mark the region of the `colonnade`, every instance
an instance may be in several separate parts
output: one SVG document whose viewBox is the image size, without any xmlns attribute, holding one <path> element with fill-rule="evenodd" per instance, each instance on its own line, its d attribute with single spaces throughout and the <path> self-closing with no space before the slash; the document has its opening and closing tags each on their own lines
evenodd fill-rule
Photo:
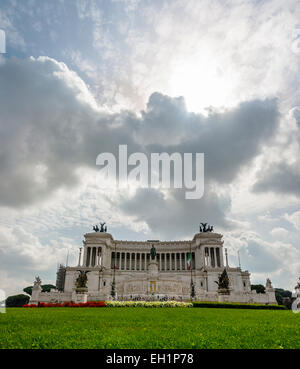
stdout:
<svg viewBox="0 0 300 369">
<path fill-rule="evenodd" d="M 91 267 L 100 266 L 103 264 L 103 260 L 102 249 L 101 247 L 87 247 L 85 251 L 85 256 L 84 265 L 87 267 Z"/>
<path fill-rule="evenodd" d="M 111 259 L 111 269 L 115 268 L 119 270 L 129 270 L 142 271 L 148 269 L 148 265 L 150 261 L 150 254 L 141 252 L 112 252 Z M 159 271 L 176 270 L 187 270 L 188 268 L 187 264 L 188 256 L 189 252 L 181 252 L 171 253 L 157 253 L 156 258 L 157 263 L 158 261 L 158 267 Z M 192 259 L 191 261 L 192 269 L 195 269 L 195 254 L 196 253 L 192 252 Z"/>
<path fill-rule="evenodd" d="M 147 270 L 150 259 L 150 253 L 140 252 L 111 252 L 111 269 L 113 269 L 115 264 L 116 269 L 123 270 Z M 156 259 L 159 271 L 178 270 L 188 270 L 187 261 L 189 252 L 162 252 L 157 254 Z M 205 247 L 203 255 L 204 265 L 206 267 L 221 267 L 223 263 L 222 260 L 222 252 L 220 247 Z M 102 247 L 96 246 L 86 247 L 85 253 L 84 266 L 89 267 L 103 266 L 103 256 Z M 195 269 L 195 253 L 192 251 L 192 261 L 191 259 L 192 269 Z"/>
<path fill-rule="evenodd" d="M 220 247 L 205 247 L 204 252 L 204 266 L 209 267 L 221 267 L 222 265 L 222 257 Z"/>
</svg>

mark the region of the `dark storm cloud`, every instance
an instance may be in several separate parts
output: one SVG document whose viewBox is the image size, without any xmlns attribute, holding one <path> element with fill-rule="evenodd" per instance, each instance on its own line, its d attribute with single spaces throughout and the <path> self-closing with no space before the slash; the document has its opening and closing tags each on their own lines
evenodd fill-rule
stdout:
<svg viewBox="0 0 300 369">
<path fill-rule="evenodd" d="M 279 117 L 276 100 L 254 101 L 246 102 L 229 111 L 223 112 L 211 112 L 208 117 L 201 115 L 187 112 L 183 97 L 173 98 L 157 93 L 151 94 L 145 111 L 139 116 L 132 112 L 124 111 L 114 114 L 102 112 L 97 107 L 84 82 L 63 64 L 49 58 L 30 59 L 26 60 L 11 60 L 0 66 L 0 128 L 1 132 L 0 163 L 1 176 L 0 189 L 0 201 L 2 205 L 16 207 L 32 204 L 41 199 L 48 197 L 57 189 L 61 187 L 70 188 L 78 183 L 77 169 L 83 165 L 98 169 L 95 164 L 97 154 L 104 152 L 116 152 L 119 144 L 128 144 L 128 152 L 205 152 L 205 172 L 207 189 L 211 180 L 221 183 L 230 183 L 244 166 L 250 162 L 260 151 L 261 146 L 270 138 L 276 129 Z M 141 191 L 131 200 L 125 199 L 121 206 L 124 211 L 142 216 L 139 210 L 140 204 L 155 201 L 161 209 L 166 208 L 164 216 L 177 211 L 182 213 L 187 205 L 187 212 L 196 213 L 200 202 L 191 203 L 182 199 L 180 191 L 171 193 L 172 201 L 166 200 L 153 190 Z M 209 189 L 201 204 L 207 215 L 212 211 L 211 219 L 220 219 L 219 223 L 224 225 L 224 211 L 229 205 L 220 204 L 219 198 Z M 156 228 L 156 212 L 147 212 L 147 222 Z"/>
<path fill-rule="evenodd" d="M 113 151 L 119 143 L 124 142 L 134 149 L 138 148 L 131 138 L 130 130 L 124 123 L 130 117 L 130 113 L 122 113 L 122 125 L 116 129 L 113 124 L 118 124 L 119 115 L 107 114 L 96 111 L 88 100 L 89 97 L 81 80 L 64 66 L 48 58 L 38 60 L 14 61 L 8 62 L 0 67 L 0 124 L 1 134 L 0 161 L 1 179 L 0 188 L 1 204 L 15 207 L 30 204 L 40 199 L 51 195 L 54 190 L 62 186 L 71 187 L 77 184 L 78 180 L 74 170 L 83 165 L 95 166 L 95 160 L 100 151 Z M 130 118 L 130 124 L 134 126 L 134 120 Z"/>
<path fill-rule="evenodd" d="M 221 113 L 212 111 L 208 118 L 199 114 L 189 113 L 185 110 L 182 98 L 173 99 L 156 93 L 150 97 L 147 113 L 143 114 L 143 128 L 149 133 L 147 140 L 151 137 L 151 128 L 155 133 L 158 143 L 153 141 L 148 145 L 148 149 L 153 152 L 203 152 L 205 156 L 205 173 L 208 179 L 217 181 L 221 183 L 230 183 L 238 173 L 242 166 L 249 163 L 260 151 L 261 147 L 271 139 L 278 125 L 279 117 L 276 100 L 258 100 L 246 102 L 231 110 Z M 171 144 L 175 137 L 178 143 Z"/>
<path fill-rule="evenodd" d="M 166 197 L 159 191 L 154 189 L 139 189 L 133 198 L 124 198 L 120 205 L 120 209 L 127 214 L 133 216 L 136 221 L 145 221 L 155 236 L 155 237 L 170 238 L 174 239 L 182 237 L 189 237 L 199 231 L 198 226 L 200 221 L 216 225 L 223 228 L 229 228 L 233 226 L 233 223 L 226 219 L 226 213 L 230 206 L 230 198 L 216 194 L 207 187 L 205 194 L 201 200 L 195 201 L 187 201 L 183 190 L 171 190 Z"/>
</svg>

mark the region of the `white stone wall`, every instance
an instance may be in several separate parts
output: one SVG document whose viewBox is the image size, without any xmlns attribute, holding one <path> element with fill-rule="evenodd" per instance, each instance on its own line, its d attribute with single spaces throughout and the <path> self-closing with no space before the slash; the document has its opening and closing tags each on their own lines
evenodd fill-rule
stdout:
<svg viewBox="0 0 300 369">
<path fill-rule="evenodd" d="M 51 292 L 40 292 L 37 298 L 31 298 L 29 303 L 32 304 L 36 304 L 40 302 L 51 303 L 58 303 L 67 302 L 72 300 L 72 293 L 55 291 L 51 291 Z"/>
</svg>

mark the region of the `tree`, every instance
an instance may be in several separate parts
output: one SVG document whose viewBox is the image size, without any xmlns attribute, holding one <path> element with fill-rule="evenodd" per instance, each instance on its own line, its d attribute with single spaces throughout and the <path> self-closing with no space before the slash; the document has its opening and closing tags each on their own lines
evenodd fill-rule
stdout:
<svg viewBox="0 0 300 369">
<path fill-rule="evenodd" d="M 6 300 L 6 307 L 22 307 L 23 305 L 28 304 L 30 297 L 26 295 L 22 294 L 17 295 L 9 296 Z"/>
<path fill-rule="evenodd" d="M 42 291 L 43 292 L 50 292 L 51 289 L 56 289 L 56 286 L 55 286 L 51 284 L 43 284 L 45 285 L 41 285 Z"/>
<path fill-rule="evenodd" d="M 23 292 L 24 292 L 31 296 L 32 294 L 32 288 L 34 287 L 30 286 L 29 286 L 25 288 L 24 287 Z"/>
<path fill-rule="evenodd" d="M 57 287 L 51 284 L 44 284 L 46 285 L 41 285 L 42 291 L 40 292 L 50 292 L 50 291 L 53 287 L 54 289 Z M 32 294 L 32 290 L 33 286 L 29 286 L 25 288 L 24 287 L 23 291 L 31 296 Z"/>
<path fill-rule="evenodd" d="M 265 291 L 265 287 L 261 284 L 256 284 L 258 285 L 251 285 L 251 290 L 256 290 L 257 293 L 263 293 L 264 295 Z"/>
<path fill-rule="evenodd" d="M 285 290 L 281 288 L 275 288 L 275 296 L 278 304 L 280 305 L 284 305 L 288 308 L 290 309 L 291 308 L 292 298 L 292 292 L 288 290 Z"/>
</svg>

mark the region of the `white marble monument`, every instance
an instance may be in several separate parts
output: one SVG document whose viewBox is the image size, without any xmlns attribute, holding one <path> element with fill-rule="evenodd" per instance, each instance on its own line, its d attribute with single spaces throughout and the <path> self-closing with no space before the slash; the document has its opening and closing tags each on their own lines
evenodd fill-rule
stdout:
<svg viewBox="0 0 300 369">
<path fill-rule="evenodd" d="M 36 286 L 30 303 L 42 302 L 51 302 L 78 301 L 84 297 L 76 297 L 76 281 L 80 271 L 88 272 L 87 289 L 84 299 L 90 301 L 111 299 L 111 291 L 113 278 L 115 277 L 115 286 L 118 299 L 128 300 L 136 298 L 147 299 L 164 297 L 169 299 L 190 300 L 191 279 L 195 287 L 195 295 L 194 300 L 203 301 L 227 301 L 249 303 L 276 304 L 275 292 L 269 280 L 267 281 L 265 294 L 257 294 L 256 291 L 251 291 L 250 278 L 250 273 L 238 267 L 229 267 L 227 257 L 224 265 L 222 235 L 211 231 L 196 233 L 192 240 L 180 241 L 129 241 L 115 240 L 111 234 L 99 230 L 94 232 L 85 234 L 83 244 L 83 260 L 81 260 L 81 250 L 80 250 L 78 266 L 66 267 L 63 291 L 52 291 L 48 293 L 42 293 Z M 225 267 L 230 283 L 230 295 L 219 297 L 217 281 Z M 153 259 L 150 251 L 154 245 L 156 254 Z"/>
</svg>

